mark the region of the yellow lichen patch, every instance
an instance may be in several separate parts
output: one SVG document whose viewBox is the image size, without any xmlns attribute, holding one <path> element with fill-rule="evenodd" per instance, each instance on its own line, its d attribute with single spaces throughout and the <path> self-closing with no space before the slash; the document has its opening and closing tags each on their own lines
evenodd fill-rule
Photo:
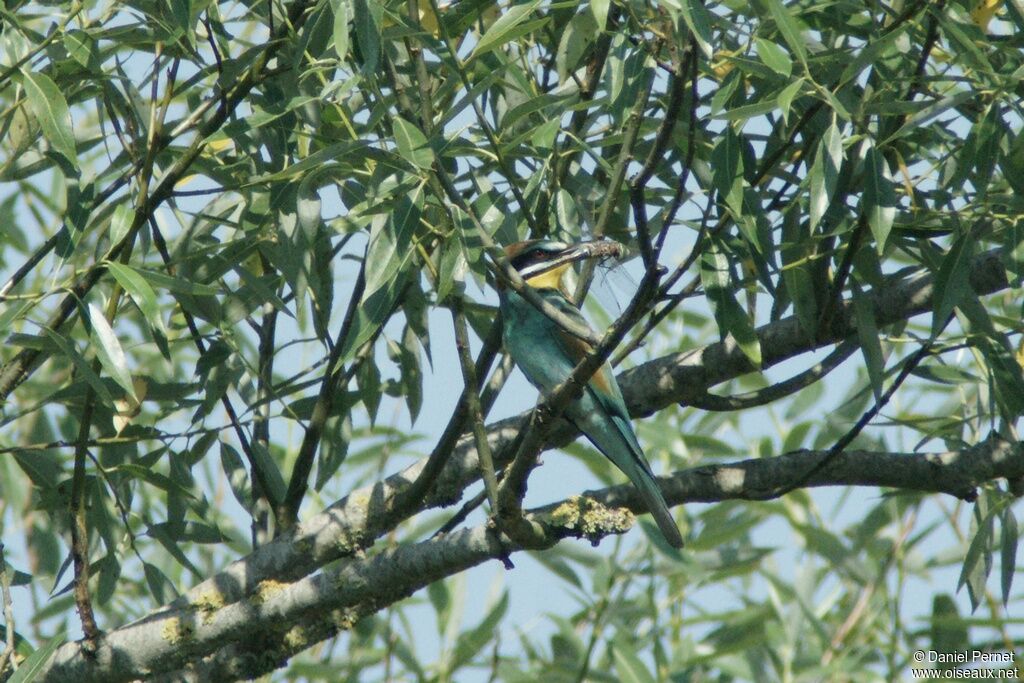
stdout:
<svg viewBox="0 0 1024 683">
<path fill-rule="evenodd" d="M 203 614 L 203 623 L 208 624 L 213 621 L 215 613 L 225 605 L 224 597 L 217 591 L 211 590 L 200 594 L 196 600 L 191 605 Z"/>
<path fill-rule="evenodd" d="M 600 537 L 608 534 L 623 533 L 633 526 L 635 519 L 634 515 L 627 508 L 608 508 L 589 498 L 578 496 L 573 496 L 553 510 L 550 517 L 554 524 L 575 530 L 585 537 Z"/>
<path fill-rule="evenodd" d="M 300 651 L 305 649 L 311 645 L 311 635 L 303 625 L 296 625 L 287 631 L 283 638 L 286 648 L 290 651 Z"/>
<path fill-rule="evenodd" d="M 331 614 L 331 618 L 334 624 L 341 630 L 351 630 L 358 619 L 358 614 L 353 610 L 347 609 L 334 610 Z"/>
<path fill-rule="evenodd" d="M 169 642 L 173 644 L 177 644 L 183 641 L 193 638 L 195 634 L 195 626 L 191 623 L 187 622 L 175 617 L 167 620 L 164 625 L 162 631 L 162 637 Z"/>
<path fill-rule="evenodd" d="M 289 584 L 272 580 L 264 580 L 259 583 L 255 594 L 253 597 L 254 602 L 261 603 L 265 602 L 274 596 L 284 591 Z"/>
</svg>

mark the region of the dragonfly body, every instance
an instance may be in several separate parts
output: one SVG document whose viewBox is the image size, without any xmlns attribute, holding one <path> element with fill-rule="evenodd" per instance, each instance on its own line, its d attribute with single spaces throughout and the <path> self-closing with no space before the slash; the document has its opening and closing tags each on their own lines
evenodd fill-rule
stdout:
<svg viewBox="0 0 1024 683">
<path fill-rule="evenodd" d="M 609 363 L 604 363 L 584 387 L 582 395 L 568 406 L 564 414 L 599 450 L 624 472 L 640 493 L 667 541 L 675 547 L 681 547 L 683 542 L 633 430 L 623 398 Z M 573 369 L 591 350 L 590 345 L 570 333 L 511 289 L 500 287 L 499 294 L 504 323 L 504 342 L 508 351 L 531 383 L 543 392 L 549 392 L 568 378 Z M 509 245 L 505 250 L 513 265 L 542 298 L 579 325 L 586 326 L 586 320 L 564 290 L 562 277 L 573 261 L 605 255 L 591 243 L 572 245 L 543 239 Z"/>
</svg>

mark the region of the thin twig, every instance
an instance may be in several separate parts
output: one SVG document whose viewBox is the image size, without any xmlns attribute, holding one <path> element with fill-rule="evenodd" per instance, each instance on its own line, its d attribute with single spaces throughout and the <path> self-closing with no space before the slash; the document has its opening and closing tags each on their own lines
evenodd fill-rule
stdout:
<svg viewBox="0 0 1024 683">
<path fill-rule="evenodd" d="M 90 651 L 96 651 L 96 642 L 100 634 L 92 607 L 88 584 L 90 575 L 89 542 L 88 528 L 86 516 L 86 474 L 85 467 L 87 456 L 87 449 L 81 444 L 75 451 L 72 484 L 69 505 L 71 520 L 71 550 L 74 573 L 74 597 L 84 636 L 83 646 Z M 88 391 L 80 419 L 79 439 L 82 444 L 87 440 L 90 431 L 96 396 L 94 391 Z M 94 369 L 99 364 L 94 362 Z"/>
<path fill-rule="evenodd" d="M 623 138 L 612 174 L 604 193 L 604 204 L 592 231 L 593 239 L 601 239 L 605 235 L 624 183 L 629 163 L 633 158 L 633 150 L 643 121 L 643 117 L 653 86 L 653 79 L 648 79 L 642 92 L 638 96 L 624 124 Z M 592 281 L 595 265 L 594 260 L 589 260 L 584 263 L 578 280 L 573 299 L 578 304 L 585 299 Z M 640 234 L 641 249 L 646 267 L 651 268 L 650 250 L 645 248 L 644 243 L 649 247 L 649 239 Z M 646 226 L 637 225 L 638 232 L 642 229 L 646 232 Z"/>
<path fill-rule="evenodd" d="M 806 485 L 817 474 L 823 470 L 842 453 L 877 415 L 888 402 L 921 361 L 931 353 L 934 338 L 925 341 L 917 351 L 905 361 L 899 373 L 890 386 L 867 412 L 863 414 L 858 420 L 824 455 L 820 460 L 811 467 L 800 477 L 771 494 L 773 498 L 783 495 Z M 945 328 L 952 316 L 942 325 Z"/>
<path fill-rule="evenodd" d="M 308 488 L 308 480 L 324 428 L 331 412 L 338 389 L 336 382 L 340 373 L 336 367 L 349 336 L 353 331 L 359 305 L 364 294 L 366 281 L 366 262 L 367 252 L 364 256 L 343 321 L 330 354 L 316 402 L 293 466 L 284 500 L 277 513 L 279 533 L 292 526 L 297 518 L 299 508 Z"/>
<path fill-rule="evenodd" d="M 820 380 L 841 364 L 858 349 L 858 343 L 850 338 L 842 343 L 820 362 L 804 371 L 785 380 L 759 390 L 732 396 L 719 396 L 707 393 L 697 399 L 688 399 L 687 404 L 703 410 L 714 411 L 732 411 L 743 410 L 768 404 L 790 395 Z"/>
<path fill-rule="evenodd" d="M 466 386 L 446 427 L 417 477 L 406 489 L 396 496 L 390 512 L 397 518 L 404 518 L 414 513 L 448 460 L 458 440 L 464 434 L 466 421 L 469 417 L 469 393 L 473 388 Z M 502 323 L 499 317 L 494 323 L 474 366 L 474 373 L 478 378 L 486 374 L 501 344 Z M 482 400 L 481 411 L 485 415 L 494 399 L 492 394 L 492 401 Z"/>
<path fill-rule="evenodd" d="M 462 296 L 457 292 L 452 301 L 452 314 L 456 344 L 465 386 L 464 394 L 477 450 L 482 476 L 493 514 L 497 512 L 497 483 L 494 464 L 487 437 L 483 414 L 478 393 L 480 389 L 474 363 L 470 355 L 468 327 L 465 315 Z"/>
</svg>

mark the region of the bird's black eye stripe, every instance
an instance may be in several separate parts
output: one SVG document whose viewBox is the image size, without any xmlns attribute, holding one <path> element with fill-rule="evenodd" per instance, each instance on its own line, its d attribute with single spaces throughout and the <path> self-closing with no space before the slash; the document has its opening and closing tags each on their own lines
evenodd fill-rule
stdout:
<svg viewBox="0 0 1024 683">
<path fill-rule="evenodd" d="M 534 249 L 520 254 L 511 260 L 511 264 L 517 271 L 527 265 L 541 261 L 546 257 L 546 254 L 541 250 Z"/>
</svg>

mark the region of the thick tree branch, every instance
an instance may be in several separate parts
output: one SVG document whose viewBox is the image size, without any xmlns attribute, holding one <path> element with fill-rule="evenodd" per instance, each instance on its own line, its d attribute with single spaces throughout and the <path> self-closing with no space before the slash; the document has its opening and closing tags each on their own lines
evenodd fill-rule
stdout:
<svg viewBox="0 0 1024 683">
<path fill-rule="evenodd" d="M 250 676 L 274 670 L 299 650 L 313 644 L 302 629 L 320 623 L 314 631 L 321 640 L 354 623 L 351 616 L 365 615 L 401 600 L 433 582 L 461 572 L 516 549 L 513 543 L 501 543 L 486 525 L 391 548 L 366 558 L 349 558 L 329 570 L 291 582 L 263 581 L 251 597 L 228 605 L 214 590 L 203 593 L 105 635 L 93 659 L 83 656 L 77 643 L 65 644 L 40 673 L 39 681 L 116 682 L 174 672 L 176 681 L 184 677 L 180 670 L 192 661 L 239 642 L 262 641 L 266 646 L 259 660 L 263 670 L 246 670 Z M 1024 476 L 1024 445 L 993 437 L 966 450 L 940 453 L 845 452 L 834 458 L 808 481 L 808 486 L 876 486 L 953 495 L 962 499 L 973 500 L 976 485 L 999 478 L 1015 479 Z M 798 451 L 786 455 L 690 469 L 661 480 L 669 504 L 769 498 L 795 477 L 813 468 L 828 453 L 820 451 Z M 592 492 L 530 513 L 545 531 L 544 547 L 551 547 L 564 538 L 584 535 L 594 541 L 629 528 L 633 518 L 618 507 L 642 512 L 642 503 L 631 486 L 624 485 Z M 221 677 L 206 665 L 203 675 Z"/>
</svg>

